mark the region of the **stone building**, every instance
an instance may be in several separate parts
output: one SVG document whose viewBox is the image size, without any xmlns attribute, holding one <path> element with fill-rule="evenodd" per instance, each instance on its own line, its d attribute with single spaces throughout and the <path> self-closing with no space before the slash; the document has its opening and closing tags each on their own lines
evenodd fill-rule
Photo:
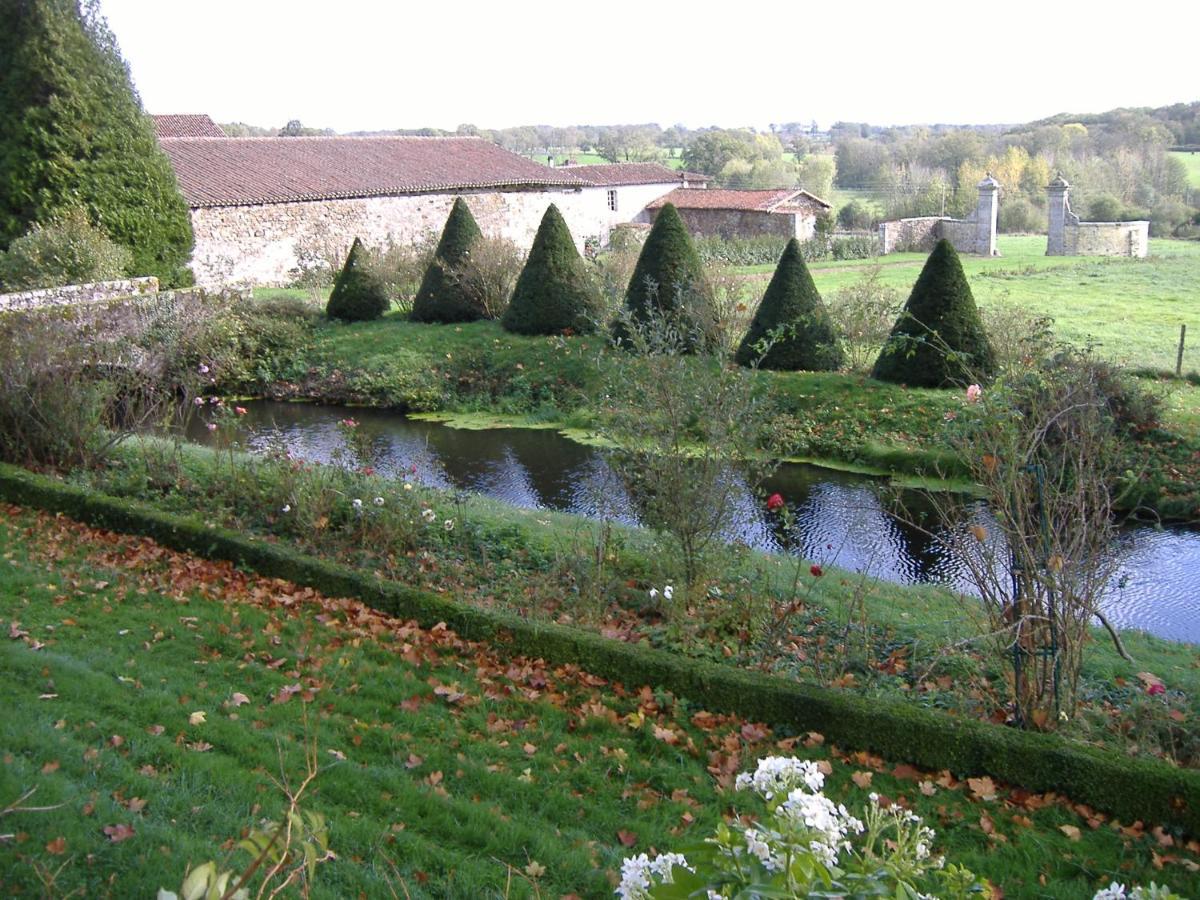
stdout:
<svg viewBox="0 0 1200 900">
<path fill-rule="evenodd" d="M 653 163 L 550 168 L 475 137 L 313 137 L 225 138 L 208 116 L 155 116 L 161 145 L 172 163 L 181 190 L 189 206 L 196 241 L 191 267 L 198 282 L 288 283 L 299 269 L 345 251 L 357 236 L 369 245 L 412 242 L 441 231 L 455 196 L 464 196 L 482 230 L 529 248 L 548 204 L 556 203 L 581 249 L 590 238 L 604 245 L 613 226 L 645 216 L 646 203 L 688 182 L 683 175 Z"/>
<path fill-rule="evenodd" d="M 947 239 L 959 253 L 989 256 L 999 256 L 997 247 L 999 183 L 989 175 L 978 186 L 978 201 L 976 210 L 967 219 L 955 219 L 942 216 L 920 217 L 883 222 L 879 226 L 880 254 L 897 252 L 930 252 L 939 239 Z"/>
<path fill-rule="evenodd" d="M 1148 254 L 1149 221 L 1111 222 L 1084 222 L 1071 211 L 1069 200 L 1069 183 L 1060 174 L 1047 186 L 1048 198 L 1048 230 L 1047 255 L 1082 256 L 1122 256 L 1142 258 Z"/>
<path fill-rule="evenodd" d="M 814 236 L 818 216 L 829 211 L 832 205 L 805 191 L 792 188 L 765 190 L 737 190 L 715 189 L 697 190 L 681 187 L 649 203 L 647 209 L 651 222 L 661 207 L 669 202 L 675 206 L 689 232 L 698 236 L 718 236 L 726 239 L 767 235 L 805 240 Z"/>
</svg>

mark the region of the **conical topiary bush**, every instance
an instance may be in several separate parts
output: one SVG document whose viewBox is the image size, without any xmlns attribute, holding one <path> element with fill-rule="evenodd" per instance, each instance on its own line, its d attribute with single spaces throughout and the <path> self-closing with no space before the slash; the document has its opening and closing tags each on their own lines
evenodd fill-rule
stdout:
<svg viewBox="0 0 1200 900">
<path fill-rule="evenodd" d="M 702 263 L 683 222 L 674 206 L 668 202 L 662 207 L 642 248 L 626 293 L 624 316 L 613 325 L 613 338 L 623 344 L 631 343 L 630 326 L 639 327 L 653 324 L 656 320 L 679 330 L 679 348 L 689 352 L 710 348 L 716 344 L 716 327 L 711 290 L 704 277 Z"/>
<path fill-rule="evenodd" d="M 949 387 L 992 378 L 997 368 L 995 354 L 986 334 L 958 256 L 952 245 L 945 239 L 939 241 L 930 255 L 888 340 L 876 361 L 871 377 L 886 381 L 924 387 Z"/>
<path fill-rule="evenodd" d="M 455 268 L 462 265 L 474 244 L 483 236 L 465 201 L 456 197 L 447 220 L 432 261 L 426 270 L 413 304 L 411 319 L 418 322 L 436 322 L 447 323 L 472 321 L 484 317 L 485 312 L 480 303 L 467 292 L 453 274 Z"/>
<path fill-rule="evenodd" d="M 600 297 L 588 279 L 586 270 L 565 221 L 555 205 L 551 204 L 546 210 L 525 264 L 517 280 L 513 295 L 501 321 L 506 330 L 523 334 L 557 334 L 569 330 L 574 333 L 594 332 L 600 311 Z"/>
<path fill-rule="evenodd" d="M 329 318 L 351 321 L 366 321 L 380 318 L 387 310 L 390 304 L 385 284 L 367 265 L 365 249 L 360 240 L 356 238 L 341 270 L 336 277 L 327 305 L 326 312 Z"/>
<path fill-rule="evenodd" d="M 748 330 L 735 355 L 736 362 L 743 366 L 757 365 L 763 369 L 822 371 L 838 369 L 843 363 L 844 356 L 835 330 L 802 256 L 799 242 L 794 237 L 788 243 Z M 764 355 L 760 344 L 764 342 L 770 342 Z"/>
</svg>

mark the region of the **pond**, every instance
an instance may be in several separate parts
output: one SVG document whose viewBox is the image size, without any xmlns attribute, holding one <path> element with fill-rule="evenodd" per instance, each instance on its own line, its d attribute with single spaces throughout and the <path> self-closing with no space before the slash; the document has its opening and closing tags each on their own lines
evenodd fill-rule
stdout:
<svg viewBox="0 0 1200 900">
<path fill-rule="evenodd" d="M 251 450 L 285 449 L 297 458 L 330 463 L 352 456 L 336 423 L 350 415 L 372 441 L 372 465 L 379 474 L 408 477 L 435 488 L 478 492 L 518 507 L 554 510 L 639 524 L 634 504 L 597 449 L 570 440 L 551 430 L 521 429 L 465 430 L 408 418 L 390 411 L 261 401 L 246 403 L 243 443 Z M 899 583 L 939 583 L 970 590 L 965 571 L 937 538 L 891 515 L 878 493 L 880 479 L 805 465 L 783 464 L 764 487 L 785 497 L 796 523 L 786 535 L 749 489 L 741 491 L 725 537 L 761 550 L 794 552 L 810 559 Z M 1200 584 L 1200 533 L 1186 528 L 1135 526 L 1122 528 L 1113 549 L 1118 569 L 1103 605 L 1116 627 L 1141 629 L 1165 638 L 1200 643 L 1200 612 L 1195 601 Z M 962 521 L 987 522 L 988 512 L 982 502 L 957 496 Z M 917 491 L 901 494 L 911 512 L 934 512 L 930 501 Z M 192 437 L 203 442 L 210 437 L 198 422 Z"/>
</svg>

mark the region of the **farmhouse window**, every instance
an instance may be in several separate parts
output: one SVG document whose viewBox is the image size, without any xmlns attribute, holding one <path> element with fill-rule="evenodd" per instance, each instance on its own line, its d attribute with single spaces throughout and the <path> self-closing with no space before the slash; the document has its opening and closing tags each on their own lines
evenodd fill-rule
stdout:
<svg viewBox="0 0 1200 900">
<path fill-rule="evenodd" d="M 612 211 L 617 211 L 618 207 L 617 196 L 617 192 L 614 188 L 607 191 L 607 198 L 608 208 Z"/>
</svg>

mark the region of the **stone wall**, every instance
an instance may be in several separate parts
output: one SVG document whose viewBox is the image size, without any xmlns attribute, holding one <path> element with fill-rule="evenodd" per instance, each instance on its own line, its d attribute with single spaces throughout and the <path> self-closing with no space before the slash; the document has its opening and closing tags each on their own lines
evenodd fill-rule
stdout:
<svg viewBox="0 0 1200 900">
<path fill-rule="evenodd" d="M 938 240 L 946 239 L 961 253 L 988 256 L 998 256 L 997 235 L 999 183 L 989 176 L 980 183 L 977 207 L 971 215 L 964 219 L 952 219 L 945 216 L 904 219 L 881 223 L 879 227 L 880 254 L 902 251 L 915 252 L 929 252 Z"/>
<path fill-rule="evenodd" d="M 1137 258 L 1145 258 L 1148 252 L 1149 221 L 1133 221 L 1129 222 L 1082 222 L 1064 225 L 1062 236 L 1062 255 L 1075 256 L 1119 256 Z"/>
<path fill-rule="evenodd" d="M 0 310 L 19 310 L 87 303 L 101 303 L 118 298 L 158 293 L 158 278 L 152 276 L 124 280 L 90 283 L 78 285 L 70 285 L 46 289 L 0 294 Z"/>
<path fill-rule="evenodd" d="M 689 233 L 698 236 L 716 236 L 727 240 L 741 238 L 762 236 L 793 237 L 803 240 L 813 237 L 815 229 L 815 219 L 812 215 L 745 210 L 699 209 L 679 208 L 678 212 Z"/>
<path fill-rule="evenodd" d="M 606 189 L 582 189 L 463 192 L 459 194 L 426 194 L 192 209 L 191 217 L 196 240 L 191 266 L 197 282 L 278 285 L 289 283 L 300 258 L 306 254 L 323 255 L 328 249 L 336 256 L 345 254 L 356 236 L 369 245 L 412 242 L 441 232 L 455 196 L 463 196 L 484 233 L 508 238 L 523 248 L 529 248 L 544 212 L 552 201 L 559 207 L 581 251 L 586 237 L 597 237 L 606 242 L 614 214 L 608 209 Z"/>
<path fill-rule="evenodd" d="M 1047 186 L 1048 200 L 1048 238 L 1046 255 L 1089 256 L 1118 256 L 1143 258 L 1148 254 L 1149 221 L 1113 222 L 1083 222 L 1071 209 L 1069 201 L 1069 183 L 1060 175 Z"/>
<path fill-rule="evenodd" d="M 880 253 L 884 255 L 896 252 L 930 252 L 936 243 L 939 224 L 944 220 L 940 217 L 922 217 L 881 222 L 879 226 Z"/>
</svg>

